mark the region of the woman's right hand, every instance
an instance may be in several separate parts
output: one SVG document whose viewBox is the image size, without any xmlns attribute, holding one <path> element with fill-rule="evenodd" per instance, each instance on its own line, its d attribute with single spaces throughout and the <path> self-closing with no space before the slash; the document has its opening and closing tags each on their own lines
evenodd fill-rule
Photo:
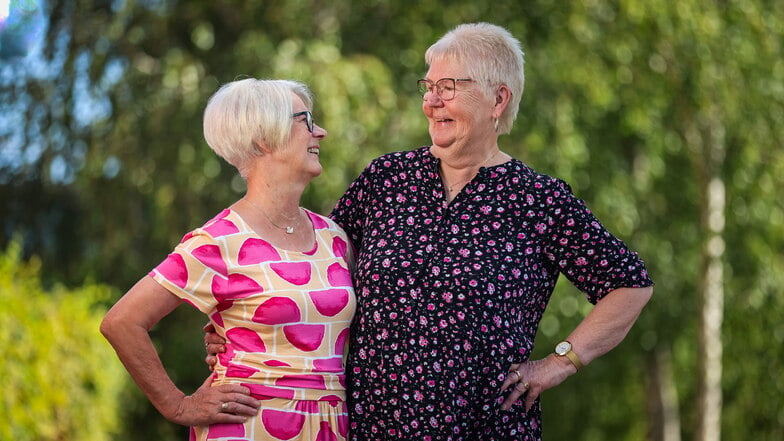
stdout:
<svg viewBox="0 0 784 441">
<path fill-rule="evenodd" d="M 205 334 L 204 339 L 207 356 L 205 357 L 205 361 L 208 365 L 208 366 L 212 372 L 218 360 L 216 355 L 219 353 L 224 353 L 226 350 L 225 346 L 226 340 L 217 333 L 215 328 L 210 322 L 203 327 Z"/>
<path fill-rule="evenodd" d="M 243 423 L 250 417 L 256 415 L 261 403 L 250 395 L 250 390 L 246 387 L 235 384 L 226 384 L 215 387 L 211 386 L 213 376 L 209 376 L 205 381 L 192 395 L 183 397 L 171 415 L 166 415 L 167 419 L 178 424 L 189 426 L 202 426 L 219 423 Z"/>
</svg>

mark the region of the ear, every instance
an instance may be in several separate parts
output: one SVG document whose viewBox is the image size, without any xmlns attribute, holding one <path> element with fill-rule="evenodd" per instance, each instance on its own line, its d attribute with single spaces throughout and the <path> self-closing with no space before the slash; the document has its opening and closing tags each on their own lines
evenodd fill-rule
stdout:
<svg viewBox="0 0 784 441">
<path fill-rule="evenodd" d="M 508 86 L 502 84 L 497 90 L 495 94 L 495 104 L 493 110 L 493 117 L 498 118 L 502 115 L 511 100 L 512 93 Z"/>
<path fill-rule="evenodd" d="M 266 144 L 259 140 L 252 140 L 253 144 L 258 152 L 262 155 L 268 154 L 271 153 L 271 150 Z"/>
</svg>

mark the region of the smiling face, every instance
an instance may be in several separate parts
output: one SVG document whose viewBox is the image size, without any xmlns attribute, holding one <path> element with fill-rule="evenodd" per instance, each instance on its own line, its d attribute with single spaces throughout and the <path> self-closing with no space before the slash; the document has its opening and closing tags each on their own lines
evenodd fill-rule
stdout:
<svg viewBox="0 0 784 441">
<path fill-rule="evenodd" d="M 305 114 L 292 117 L 291 132 L 287 144 L 280 151 L 276 152 L 285 163 L 285 167 L 293 173 L 304 173 L 309 180 L 321 174 L 322 167 L 319 161 L 320 142 L 328 133 L 314 122 L 312 134 L 308 129 Z M 292 94 L 292 115 L 309 110 L 299 96 Z"/>
<path fill-rule="evenodd" d="M 455 97 L 448 101 L 444 101 L 434 92 L 427 92 L 423 99 L 423 112 L 429 121 L 429 131 L 433 145 L 436 150 L 445 149 L 444 153 L 455 155 L 469 154 L 472 149 L 483 150 L 485 145 L 489 143 L 495 144 L 497 137 L 494 127 L 493 118 L 494 100 L 484 94 L 475 78 L 473 82 L 457 82 Z M 467 70 L 459 63 L 449 60 L 439 60 L 432 63 L 425 78 L 434 83 L 443 78 L 467 78 Z"/>
</svg>

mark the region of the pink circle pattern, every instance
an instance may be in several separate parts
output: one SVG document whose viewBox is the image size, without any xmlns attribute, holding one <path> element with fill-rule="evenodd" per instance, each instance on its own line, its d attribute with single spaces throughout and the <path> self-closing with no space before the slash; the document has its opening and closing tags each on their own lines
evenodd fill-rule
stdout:
<svg viewBox="0 0 784 441">
<path fill-rule="evenodd" d="M 308 211 L 317 239 L 312 250 L 302 253 L 277 248 L 254 233 L 237 213 L 227 209 L 201 227 L 186 235 L 174 251 L 150 273 L 153 278 L 186 302 L 208 315 L 218 331 L 227 339 L 226 352 L 219 355 L 214 384 L 241 383 L 250 389 L 253 395 L 264 400 L 265 405 L 256 417 L 243 424 L 221 424 L 191 430 L 192 440 L 345 440 L 349 428 L 345 400 L 345 377 L 343 357 L 355 306 L 355 299 L 350 271 L 353 255 L 345 233 L 331 220 Z"/>
</svg>

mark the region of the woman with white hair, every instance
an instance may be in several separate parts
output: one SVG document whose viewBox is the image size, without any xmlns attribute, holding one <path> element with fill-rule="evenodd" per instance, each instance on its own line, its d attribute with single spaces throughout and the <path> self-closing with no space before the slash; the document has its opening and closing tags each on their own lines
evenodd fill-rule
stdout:
<svg viewBox="0 0 784 441">
<path fill-rule="evenodd" d="M 349 272 L 353 266 L 352 248 L 343 230 L 329 219 L 300 207 L 300 198 L 307 184 L 323 170 L 319 161 L 320 142 L 328 133 L 313 121 L 311 94 L 305 85 L 294 81 L 245 79 L 224 85 L 210 100 L 204 113 L 204 135 L 211 148 L 239 171 L 247 181 L 247 194 L 200 227 L 187 234 L 167 258 L 134 286 L 109 310 L 100 328 L 137 384 L 164 417 L 175 423 L 191 426 L 191 439 L 274 440 L 345 440 L 348 431 L 343 354 L 356 301 Z M 196 392 L 189 396 L 176 387 L 164 369 L 149 336 L 150 328 L 184 302 L 207 315 L 213 327 L 227 342 L 210 376 Z"/>
<path fill-rule="evenodd" d="M 354 278 L 357 300 L 347 367 L 351 440 L 541 440 L 539 396 L 621 342 L 653 293 L 643 260 L 607 231 L 563 181 L 538 173 L 500 148 L 499 135 L 510 133 L 524 89 L 523 54 L 519 43 L 506 29 L 486 23 L 458 25 L 426 50 L 427 74 L 418 83 L 424 115 L 428 122 L 432 144 L 409 151 L 385 155 L 373 161 L 342 196 L 331 216 L 349 235 L 357 251 L 357 270 Z M 560 273 L 596 304 L 588 316 L 543 360 L 530 360 L 537 329 Z"/>
<path fill-rule="evenodd" d="M 418 83 L 432 144 L 412 150 L 388 154 L 371 162 L 340 199 L 331 216 L 347 232 L 357 251 L 357 268 L 354 276 L 357 304 L 348 354 L 347 379 L 351 440 L 472 441 L 541 440 L 542 432 L 539 396 L 621 342 L 652 295 L 652 284 L 642 260 L 601 224 L 565 182 L 539 173 L 499 148 L 499 135 L 509 133 L 516 117 L 524 86 L 523 55 L 519 41 L 503 28 L 485 23 L 459 25 L 431 46 L 424 55 L 430 70 Z M 595 307 L 543 360 L 530 360 L 538 327 L 560 274 L 581 290 Z M 210 332 L 205 338 L 209 354 L 219 353 L 222 340 Z"/>
</svg>

